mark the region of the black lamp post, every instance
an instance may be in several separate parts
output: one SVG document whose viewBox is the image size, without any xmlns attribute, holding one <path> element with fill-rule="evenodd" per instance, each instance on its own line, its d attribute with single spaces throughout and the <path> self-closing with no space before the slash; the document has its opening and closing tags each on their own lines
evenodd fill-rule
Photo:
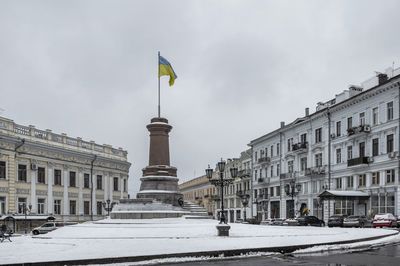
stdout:
<svg viewBox="0 0 400 266">
<path fill-rule="evenodd" d="M 111 212 L 113 208 L 116 203 L 115 202 L 111 202 L 111 200 L 109 199 L 107 199 L 106 202 L 104 202 L 102 203 L 103 207 L 107 212 L 107 216 L 111 215 L 110 214 L 110 210 Z"/>
<path fill-rule="evenodd" d="M 225 224 L 227 223 L 226 220 L 224 208 L 224 187 L 225 187 L 232 183 L 234 178 L 236 178 L 238 173 L 238 169 L 236 167 L 230 168 L 231 178 L 227 179 L 224 179 L 224 174 L 226 162 L 221 159 L 221 161 L 217 163 L 217 165 L 219 172 L 219 178 L 215 179 L 212 179 L 213 171 L 208 165 L 208 168 L 204 171 L 206 171 L 206 175 L 209 180 L 209 182 L 215 186 L 216 187 L 220 188 L 221 198 L 221 207 L 220 224 L 224 223 Z"/>
<path fill-rule="evenodd" d="M 25 234 L 27 234 L 27 214 L 28 210 L 30 212 L 32 208 L 32 206 L 30 203 L 28 207 L 27 207 L 26 203 L 23 203 L 23 210 L 25 218 L 24 222 L 25 224 Z"/>
<path fill-rule="evenodd" d="M 290 195 L 293 201 L 294 197 L 295 196 L 301 191 L 301 184 L 297 183 L 297 185 L 294 180 L 291 180 L 290 183 L 285 185 L 285 192 L 289 197 Z"/>
</svg>

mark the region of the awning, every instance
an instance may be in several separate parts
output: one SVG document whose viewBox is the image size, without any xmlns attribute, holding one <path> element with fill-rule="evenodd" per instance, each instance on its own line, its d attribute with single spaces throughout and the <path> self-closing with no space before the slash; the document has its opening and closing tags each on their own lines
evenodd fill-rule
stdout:
<svg viewBox="0 0 400 266">
<path fill-rule="evenodd" d="M 321 193 L 318 197 L 322 199 L 323 200 L 328 199 L 347 200 L 356 200 L 367 199 L 371 196 L 367 193 L 362 191 L 356 191 L 358 190 L 353 191 L 333 190 L 325 190 L 325 191 Z"/>
</svg>

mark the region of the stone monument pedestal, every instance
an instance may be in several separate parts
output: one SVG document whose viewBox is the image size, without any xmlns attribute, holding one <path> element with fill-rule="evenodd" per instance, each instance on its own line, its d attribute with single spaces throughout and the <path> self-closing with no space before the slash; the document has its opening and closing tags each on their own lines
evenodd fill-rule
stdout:
<svg viewBox="0 0 400 266">
<path fill-rule="evenodd" d="M 151 119 L 151 123 L 146 126 L 150 134 L 149 165 L 142 170 L 143 174 L 141 181 L 140 191 L 137 194 L 137 199 L 122 199 L 119 204 L 114 207 L 110 216 L 113 219 L 142 219 L 179 217 L 187 213 L 183 208 L 183 195 L 179 192 L 178 187 L 177 168 L 170 166 L 169 147 L 169 133 L 172 127 L 166 118 L 158 117 Z"/>
</svg>

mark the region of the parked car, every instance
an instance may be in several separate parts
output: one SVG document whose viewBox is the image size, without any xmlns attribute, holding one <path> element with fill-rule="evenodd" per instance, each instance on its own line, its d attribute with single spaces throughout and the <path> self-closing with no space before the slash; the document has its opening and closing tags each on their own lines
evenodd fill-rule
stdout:
<svg viewBox="0 0 400 266">
<path fill-rule="evenodd" d="M 36 235 L 40 234 L 44 234 L 55 230 L 61 227 L 69 225 L 77 224 L 78 223 L 70 222 L 48 222 L 36 228 L 35 227 L 32 231 L 32 234 Z"/>
<path fill-rule="evenodd" d="M 295 218 L 287 218 L 289 219 L 285 219 L 282 225 L 287 226 L 298 226 L 299 224 L 297 219 Z"/>
<path fill-rule="evenodd" d="M 366 225 L 370 223 L 366 216 L 360 215 L 352 215 L 347 217 L 345 217 L 343 223 L 343 227 L 358 227 L 362 228 L 366 226 Z"/>
<path fill-rule="evenodd" d="M 302 216 L 297 218 L 298 224 L 298 225 L 303 226 L 325 226 L 325 222 L 324 221 L 320 219 L 315 216 Z"/>
<path fill-rule="evenodd" d="M 375 215 L 373 220 L 372 225 L 374 228 L 379 227 L 397 227 L 397 220 L 395 216 L 393 214 L 389 213 L 385 213 L 381 214 L 377 214 Z"/>
<path fill-rule="evenodd" d="M 272 224 L 272 225 L 281 226 L 283 225 L 284 219 L 280 218 L 275 218 Z"/>
<path fill-rule="evenodd" d="M 348 216 L 346 215 L 332 215 L 328 220 L 328 227 L 343 227 L 343 225 L 344 219 Z"/>
<path fill-rule="evenodd" d="M 260 225 L 273 225 L 273 223 L 275 219 L 266 219 L 262 221 L 261 221 Z"/>
</svg>

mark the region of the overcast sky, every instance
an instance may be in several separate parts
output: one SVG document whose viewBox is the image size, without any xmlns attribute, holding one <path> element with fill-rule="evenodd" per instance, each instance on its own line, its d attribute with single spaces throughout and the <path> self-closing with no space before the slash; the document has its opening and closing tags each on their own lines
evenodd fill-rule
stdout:
<svg viewBox="0 0 400 266">
<path fill-rule="evenodd" d="M 131 193 L 137 191 L 142 168 L 148 164 L 148 132 L 145 126 L 157 113 L 157 50 L 171 62 L 178 76 L 174 86 L 169 89 L 167 76 L 162 79 L 162 113 L 174 128 L 170 135 L 171 164 L 178 168 L 178 175 L 181 181 L 202 175 L 208 164 L 214 164 L 219 158 L 238 157 L 250 141 L 278 127 L 280 121 L 290 122 L 303 114 L 305 106 L 314 111 L 317 102 L 328 100 L 352 84 L 358 84 L 374 75 L 374 71 L 383 71 L 395 61 L 395 66 L 400 67 L 399 1 L 209 1 L 0 1 L 0 108 L 4 109 L 1 115 L 24 125 L 34 125 L 40 129 L 50 128 L 57 133 L 64 132 L 73 137 L 78 137 L 127 149 L 131 166 L 129 187 Z"/>
</svg>

